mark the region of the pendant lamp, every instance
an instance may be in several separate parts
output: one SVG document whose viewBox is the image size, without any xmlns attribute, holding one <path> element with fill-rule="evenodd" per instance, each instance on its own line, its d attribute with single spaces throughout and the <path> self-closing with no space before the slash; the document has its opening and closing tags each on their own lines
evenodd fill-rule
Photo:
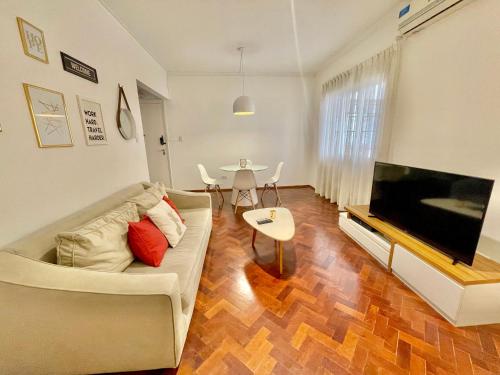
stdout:
<svg viewBox="0 0 500 375">
<path fill-rule="evenodd" d="M 242 95 L 235 100 L 233 104 L 233 114 L 238 116 L 253 115 L 255 112 L 255 105 L 251 98 L 245 95 L 245 75 L 243 69 L 243 63 L 244 47 L 239 47 L 238 49 L 240 52 L 240 75 L 242 79 Z"/>
</svg>

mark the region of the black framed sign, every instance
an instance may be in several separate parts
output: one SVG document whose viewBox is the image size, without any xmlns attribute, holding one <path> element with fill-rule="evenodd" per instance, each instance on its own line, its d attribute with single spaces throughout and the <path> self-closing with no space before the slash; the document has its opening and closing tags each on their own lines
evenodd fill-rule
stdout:
<svg viewBox="0 0 500 375">
<path fill-rule="evenodd" d="M 95 83 L 98 83 L 97 73 L 96 69 L 68 55 L 61 51 L 60 53 L 64 70 L 78 76 L 86 79 Z"/>
</svg>

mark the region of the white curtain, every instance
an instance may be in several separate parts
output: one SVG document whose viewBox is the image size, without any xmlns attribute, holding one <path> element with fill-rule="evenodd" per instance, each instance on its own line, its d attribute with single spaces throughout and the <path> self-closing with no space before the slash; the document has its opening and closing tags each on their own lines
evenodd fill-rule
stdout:
<svg viewBox="0 0 500 375">
<path fill-rule="evenodd" d="M 390 128 L 389 108 L 397 69 L 398 57 L 397 45 L 385 50 L 368 60 L 341 74 L 324 84 L 320 110 L 319 157 L 318 178 L 315 191 L 332 202 L 337 202 L 341 211 L 346 205 L 369 204 L 374 164 L 375 160 L 382 160 L 387 157 Z"/>
</svg>

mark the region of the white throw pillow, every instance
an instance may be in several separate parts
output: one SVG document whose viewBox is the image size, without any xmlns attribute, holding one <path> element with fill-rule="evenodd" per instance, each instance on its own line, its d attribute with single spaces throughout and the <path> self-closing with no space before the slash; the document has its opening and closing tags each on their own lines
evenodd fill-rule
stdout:
<svg viewBox="0 0 500 375">
<path fill-rule="evenodd" d="M 185 224 L 181 220 L 178 215 L 165 201 L 161 200 L 157 205 L 147 211 L 147 215 L 166 237 L 170 245 L 174 248 L 181 240 L 187 228 Z"/>
</svg>

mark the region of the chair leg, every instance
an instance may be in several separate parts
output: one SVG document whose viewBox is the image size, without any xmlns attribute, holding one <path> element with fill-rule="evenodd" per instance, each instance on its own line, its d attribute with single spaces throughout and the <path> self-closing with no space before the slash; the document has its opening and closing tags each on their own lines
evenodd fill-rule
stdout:
<svg viewBox="0 0 500 375">
<path fill-rule="evenodd" d="M 278 240 L 278 244 L 279 260 L 279 269 L 280 275 L 283 274 L 283 242 L 279 241 Z"/>
<path fill-rule="evenodd" d="M 219 195 L 220 195 L 222 202 L 221 206 L 222 205 L 224 205 L 224 197 L 222 193 L 219 185 L 217 183 L 216 187 L 216 191 L 217 190 Z"/>
<path fill-rule="evenodd" d="M 276 183 L 274 183 L 274 186 L 276 194 L 276 199 L 277 197 L 276 204 L 277 206 L 281 206 L 282 204 L 278 190 Z"/>
<path fill-rule="evenodd" d="M 210 193 L 215 192 L 218 200 L 218 207 L 221 208 L 224 203 L 224 198 L 220 190 L 220 189 L 219 185 L 214 185 L 214 189 L 213 190 L 211 189 L 212 185 L 208 184 L 205 187 L 204 191 Z M 221 196 L 222 200 L 222 204 L 220 198 Z M 220 195 L 220 197 L 218 196 Z"/>
<path fill-rule="evenodd" d="M 263 198 L 264 194 L 268 188 L 268 184 L 266 183 L 264 186 L 263 190 L 261 194 L 261 199 L 262 207 L 264 207 L 264 205 Z"/>
<path fill-rule="evenodd" d="M 235 202 L 235 208 L 234 213 L 236 214 L 237 212 L 238 204 L 240 193 L 239 189 L 237 195 Z"/>
<path fill-rule="evenodd" d="M 250 201 L 252 205 L 253 210 L 255 210 L 255 205 L 253 201 L 252 193 L 249 189 L 248 194 L 248 196 Z"/>
<path fill-rule="evenodd" d="M 217 185 L 214 185 L 214 191 L 217 197 L 218 203 L 218 207 L 221 208 L 223 204 L 223 196 L 222 198 L 222 202 L 221 204 L 220 194 L 221 196 L 220 189 L 219 185 L 215 184 Z"/>
</svg>

